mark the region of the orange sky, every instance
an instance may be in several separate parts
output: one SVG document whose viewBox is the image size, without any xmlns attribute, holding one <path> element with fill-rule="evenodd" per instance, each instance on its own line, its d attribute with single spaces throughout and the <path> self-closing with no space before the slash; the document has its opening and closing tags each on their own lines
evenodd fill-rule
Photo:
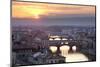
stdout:
<svg viewBox="0 0 100 67">
<path fill-rule="evenodd" d="M 84 15 L 87 14 L 85 15 L 89 14 L 87 15 L 95 14 L 95 7 L 93 6 L 82 6 L 72 5 L 68 5 L 54 4 L 39 3 L 25 2 L 17 2 L 13 1 L 12 4 L 12 17 L 17 18 L 33 18 L 37 19 L 43 16 L 49 16 L 54 17 L 60 15 L 68 15 L 79 14 Z"/>
</svg>

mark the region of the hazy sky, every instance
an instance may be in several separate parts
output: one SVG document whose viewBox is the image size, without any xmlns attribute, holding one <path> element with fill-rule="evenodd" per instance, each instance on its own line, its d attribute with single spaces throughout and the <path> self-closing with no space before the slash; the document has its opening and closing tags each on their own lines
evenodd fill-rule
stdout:
<svg viewBox="0 0 100 67">
<path fill-rule="evenodd" d="M 95 6 L 84 6 L 74 5 L 70 5 L 54 4 L 41 3 L 25 2 L 17 2 L 13 1 L 12 6 L 12 25 L 18 25 L 16 26 L 21 25 L 84 25 L 82 26 L 90 25 L 95 26 Z"/>
</svg>

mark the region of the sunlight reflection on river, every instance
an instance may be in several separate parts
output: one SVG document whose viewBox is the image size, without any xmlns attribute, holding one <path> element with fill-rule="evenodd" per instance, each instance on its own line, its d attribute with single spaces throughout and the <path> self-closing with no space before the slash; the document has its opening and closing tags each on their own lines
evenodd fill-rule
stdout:
<svg viewBox="0 0 100 67">
<path fill-rule="evenodd" d="M 70 47 L 71 46 L 65 45 L 64 45 L 60 47 L 61 54 L 60 55 L 64 57 L 65 57 L 65 62 L 75 62 L 88 61 L 88 56 L 87 58 L 84 54 L 77 52 L 76 53 L 76 48 L 77 50 L 76 46 L 73 46 L 72 48 L 73 52 L 71 53 L 69 53 Z M 50 46 L 50 51 L 51 49 L 52 53 L 56 53 L 57 49 L 57 47 L 55 46 Z"/>
<path fill-rule="evenodd" d="M 64 61 L 69 62 L 79 62 L 84 61 L 88 61 L 88 56 L 87 58 L 84 54 L 80 53 L 68 53 L 70 54 L 66 55 L 66 60 Z"/>
</svg>

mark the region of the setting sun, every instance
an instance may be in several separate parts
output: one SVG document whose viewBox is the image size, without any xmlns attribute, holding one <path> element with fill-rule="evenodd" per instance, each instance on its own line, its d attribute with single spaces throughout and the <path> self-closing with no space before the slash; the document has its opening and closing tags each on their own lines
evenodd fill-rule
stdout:
<svg viewBox="0 0 100 67">
<path fill-rule="evenodd" d="M 39 19 L 41 17 L 39 15 L 35 15 L 34 17 L 35 19 Z"/>
<path fill-rule="evenodd" d="M 39 16 L 45 13 L 45 11 L 44 10 L 36 9 L 32 9 L 30 7 L 29 12 L 31 10 L 31 12 L 30 12 L 34 17 L 35 19 L 39 19 L 41 17 Z"/>
<path fill-rule="evenodd" d="M 36 8 L 30 7 L 25 7 L 24 10 L 31 15 L 32 15 L 34 16 L 32 17 L 37 19 L 41 17 L 39 16 L 45 14 L 45 10 Z"/>
</svg>

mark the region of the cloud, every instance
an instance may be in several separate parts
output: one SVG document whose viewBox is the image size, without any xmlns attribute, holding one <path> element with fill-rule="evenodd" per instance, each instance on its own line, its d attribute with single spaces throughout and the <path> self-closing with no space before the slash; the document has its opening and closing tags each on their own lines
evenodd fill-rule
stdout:
<svg viewBox="0 0 100 67">
<path fill-rule="evenodd" d="M 42 17 L 55 18 L 59 16 L 63 16 L 61 17 L 69 15 L 67 16 L 71 17 L 69 16 L 75 16 L 80 15 L 78 16 L 83 15 L 91 15 L 89 16 L 94 15 L 95 15 L 95 6 L 85 6 L 73 5 L 69 5 L 55 4 L 40 3 L 28 2 L 19 2 L 13 1 L 12 4 L 12 17 L 17 18 L 33 18 L 31 19 L 35 18 L 39 17 L 37 18 L 41 17 L 40 18 Z"/>
</svg>

